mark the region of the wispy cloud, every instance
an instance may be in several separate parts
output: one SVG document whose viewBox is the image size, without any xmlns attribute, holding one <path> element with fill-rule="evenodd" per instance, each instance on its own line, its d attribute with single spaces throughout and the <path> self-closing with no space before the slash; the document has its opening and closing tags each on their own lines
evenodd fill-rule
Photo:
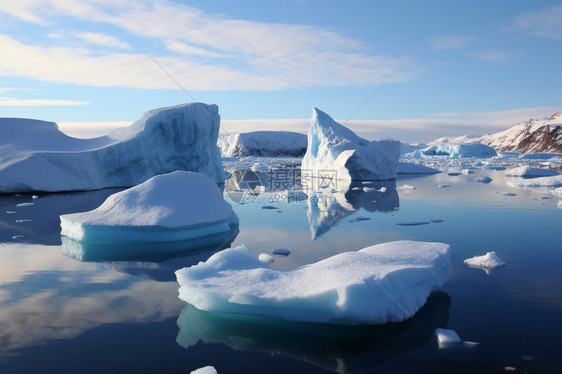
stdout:
<svg viewBox="0 0 562 374">
<path fill-rule="evenodd" d="M 474 41 L 474 38 L 462 36 L 454 35 L 442 35 L 434 38 L 430 40 L 430 44 L 434 49 L 441 50 L 456 50 L 465 48 Z"/>
<path fill-rule="evenodd" d="M 65 106 L 84 105 L 91 104 L 88 102 L 69 100 L 64 100 L 42 99 L 23 99 L 4 97 L 0 97 L 0 106 Z"/>
<path fill-rule="evenodd" d="M 91 32 L 76 32 L 75 36 L 89 43 L 104 46 L 113 48 L 126 49 L 131 49 L 132 47 L 127 43 L 119 40 L 109 35 L 101 33 Z"/>
<path fill-rule="evenodd" d="M 506 29 L 510 31 L 523 31 L 535 36 L 558 39 L 562 39 L 562 5 L 558 5 L 546 8 L 535 11 L 522 14 L 518 16 L 514 19 L 513 25 L 512 25 Z"/>
<path fill-rule="evenodd" d="M 479 59 L 492 62 L 499 63 L 507 61 L 517 57 L 516 53 L 498 50 L 490 49 L 486 49 L 478 51 L 473 53 L 473 56 Z"/>
<path fill-rule="evenodd" d="M 85 0 L 78 3 L 61 0 L 41 1 L 21 0 L 16 12 L 2 3 L 0 10 L 27 21 L 46 24 L 57 21 L 57 28 L 68 18 L 81 21 L 109 24 L 133 35 L 158 43 L 169 51 L 169 56 L 152 53 L 186 88 L 206 90 L 213 89 L 262 90 L 330 86 L 367 86 L 383 82 L 403 60 L 403 56 L 388 56 L 368 54 L 362 42 L 324 28 L 306 25 L 262 23 L 207 14 L 199 9 L 166 1 L 123 0 L 103 1 Z M 32 66 L 15 55 L 6 61 L 0 60 L 1 75 L 26 77 L 48 81 L 103 86 L 121 86 L 141 88 L 171 88 L 175 84 L 167 82 L 153 62 L 143 57 L 144 50 L 136 53 L 98 55 L 86 50 L 33 46 L 5 36 L 0 41 L 22 56 L 42 58 L 28 60 L 43 62 Z M 411 63 L 393 82 L 411 80 L 421 72 Z M 89 35 L 89 39 L 116 45 L 121 42 L 117 39 L 111 42 L 99 36 Z"/>
</svg>

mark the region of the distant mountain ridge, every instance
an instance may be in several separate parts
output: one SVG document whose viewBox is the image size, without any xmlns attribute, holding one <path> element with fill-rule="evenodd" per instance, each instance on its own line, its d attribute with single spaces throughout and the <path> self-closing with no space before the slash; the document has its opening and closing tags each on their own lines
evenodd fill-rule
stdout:
<svg viewBox="0 0 562 374">
<path fill-rule="evenodd" d="M 562 153 L 562 115 L 558 112 L 553 114 L 550 118 L 541 120 L 531 119 L 527 121 L 516 125 L 504 131 L 479 137 L 472 135 L 465 135 L 457 137 L 443 137 L 427 144 L 432 145 L 446 143 L 479 143 L 491 146 L 499 152 L 541 153 Z"/>
</svg>

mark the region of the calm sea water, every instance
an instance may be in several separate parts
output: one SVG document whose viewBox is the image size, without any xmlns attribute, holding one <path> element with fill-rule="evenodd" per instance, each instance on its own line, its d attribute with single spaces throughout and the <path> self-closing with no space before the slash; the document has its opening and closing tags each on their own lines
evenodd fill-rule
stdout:
<svg viewBox="0 0 562 374">
<path fill-rule="evenodd" d="M 522 373 L 561 373 L 562 367 L 562 210 L 556 206 L 559 199 L 546 193 L 512 189 L 506 185 L 505 171 L 476 171 L 472 174 L 453 176 L 445 174 L 399 179 L 395 182 L 322 187 L 314 200 L 304 198 L 301 192 L 272 191 L 263 193 L 248 204 L 232 203 L 240 219 L 239 231 L 232 232 L 233 245 L 244 244 L 256 255 L 282 248 L 291 250 L 289 257 L 277 256 L 271 267 L 291 268 L 323 259 L 334 254 L 384 242 L 403 239 L 444 242 L 451 245 L 452 277 L 440 292 L 434 293 L 414 318 L 401 323 L 378 326 L 347 327 L 316 324 L 302 324 L 247 317 L 234 317 L 198 311 L 178 299 L 174 270 L 207 259 L 217 247 L 195 249 L 173 255 L 135 254 L 132 248 L 122 257 L 119 246 L 97 252 L 90 248 L 70 248 L 60 240 L 58 215 L 93 209 L 115 190 L 67 194 L 0 196 L 0 373 L 184 373 L 211 364 L 221 373 L 403 373 L 495 373 L 513 368 Z M 463 265 L 464 259 L 494 250 L 508 265 L 489 274 Z M 436 328 L 454 329 L 463 340 L 479 344 L 439 347 L 434 332 Z M 486 185 L 475 180 L 487 175 L 494 180 Z M 414 190 L 399 189 L 405 184 L 413 186 Z M 226 194 L 226 199 L 236 199 L 235 194 Z M 35 205 L 17 207 L 29 201 Z M 386 193 L 376 191 L 385 186 Z"/>
</svg>

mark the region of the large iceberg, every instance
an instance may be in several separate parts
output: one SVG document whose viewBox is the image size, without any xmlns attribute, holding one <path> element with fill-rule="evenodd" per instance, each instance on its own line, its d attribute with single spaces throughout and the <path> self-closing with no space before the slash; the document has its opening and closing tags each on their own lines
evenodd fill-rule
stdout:
<svg viewBox="0 0 562 374">
<path fill-rule="evenodd" d="M 227 232 L 239 222 L 231 206 L 223 198 L 221 191 L 212 179 L 199 173 L 178 171 L 167 174 L 156 176 L 139 185 L 109 196 L 102 205 L 91 211 L 61 216 L 61 235 L 76 241 L 86 242 L 90 241 L 136 241 L 168 242 L 188 240 Z"/>
<path fill-rule="evenodd" d="M 219 183 L 224 181 L 225 175 L 221 161 L 219 149 L 216 145 L 219 128 L 218 106 L 200 103 L 192 103 L 150 111 L 129 127 L 118 129 L 106 136 L 92 139 L 79 139 L 70 137 L 61 132 L 55 123 L 35 120 L 6 118 L 0 119 L 0 193 L 32 191 L 61 191 L 92 190 L 110 187 L 124 187 L 136 185 L 155 175 L 180 170 L 195 171 L 209 176 Z"/>
<path fill-rule="evenodd" d="M 249 253 L 245 246 L 227 249 L 216 254 L 203 263 L 176 271 L 179 287 L 179 298 L 201 310 L 226 313 L 256 315 L 279 318 L 296 321 L 347 324 L 377 324 L 402 321 L 411 317 L 424 305 L 430 293 L 443 285 L 450 276 L 449 246 L 445 244 L 408 241 L 398 241 L 371 246 L 355 252 L 345 252 L 315 263 L 290 270 L 280 270 L 267 267 Z"/>
<path fill-rule="evenodd" d="M 264 156 L 266 157 L 289 156 L 300 157 L 304 156 L 307 146 L 307 136 L 299 133 L 286 131 L 256 131 L 254 132 L 242 133 L 220 136 L 217 143 L 220 149 L 222 157 Z"/>
<path fill-rule="evenodd" d="M 315 174 L 312 176 L 321 178 L 321 173 L 328 172 L 335 175 L 336 179 L 349 180 L 391 180 L 395 178 L 400 151 L 400 142 L 392 140 L 372 141 L 361 138 L 349 129 L 334 121 L 330 116 L 314 107 L 310 129 L 308 135 L 308 147 L 302 162 L 302 170 Z"/>
<path fill-rule="evenodd" d="M 407 158 L 418 158 L 426 156 L 445 156 L 453 158 L 470 158 L 474 157 L 481 158 L 488 158 L 497 156 L 497 152 L 491 147 L 483 144 L 475 143 L 465 143 L 459 144 L 445 143 L 443 144 L 435 144 L 423 149 L 417 150 L 406 155 Z"/>
</svg>

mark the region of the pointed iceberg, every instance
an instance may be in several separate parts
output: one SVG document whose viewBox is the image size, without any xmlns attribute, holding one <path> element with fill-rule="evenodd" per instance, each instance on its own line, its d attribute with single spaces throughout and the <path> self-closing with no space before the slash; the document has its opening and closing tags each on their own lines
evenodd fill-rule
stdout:
<svg viewBox="0 0 562 374">
<path fill-rule="evenodd" d="M 311 173 L 316 177 L 322 178 L 322 173 L 327 172 L 339 179 L 346 180 L 390 180 L 395 179 L 400 151 L 400 142 L 391 140 L 370 141 L 357 136 L 354 132 L 333 120 L 329 115 L 314 107 L 308 137 L 308 147 L 302 162 L 302 170 Z"/>
</svg>

